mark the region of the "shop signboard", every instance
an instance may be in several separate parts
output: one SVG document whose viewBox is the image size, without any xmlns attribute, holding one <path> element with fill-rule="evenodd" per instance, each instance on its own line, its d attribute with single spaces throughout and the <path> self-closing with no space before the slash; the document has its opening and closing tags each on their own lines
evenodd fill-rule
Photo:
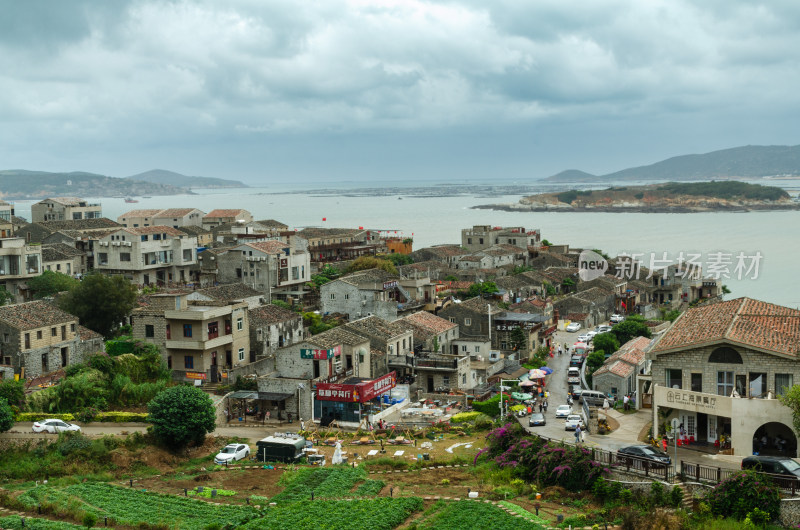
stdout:
<svg viewBox="0 0 800 530">
<path fill-rule="evenodd" d="M 301 359 L 327 360 L 341 355 L 341 346 L 337 346 L 330 349 L 309 349 L 305 348 L 301 349 Z"/>
</svg>

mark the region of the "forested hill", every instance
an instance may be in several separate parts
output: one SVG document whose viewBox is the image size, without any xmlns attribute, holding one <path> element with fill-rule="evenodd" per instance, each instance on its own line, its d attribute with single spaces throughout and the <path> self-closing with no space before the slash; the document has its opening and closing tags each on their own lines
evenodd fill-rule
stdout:
<svg viewBox="0 0 800 530">
<path fill-rule="evenodd" d="M 597 176 L 575 170 L 565 171 L 544 180 L 554 182 L 604 182 L 650 180 L 659 181 L 693 181 L 784 176 L 800 176 L 800 146 L 744 146 L 701 154 L 677 156 L 650 165 L 631 168 L 603 175 Z"/>
<path fill-rule="evenodd" d="M 85 172 L 67 172 L 61 173 L 24 170 L 0 170 L 0 199 L 9 200 L 20 199 L 40 199 L 57 196 L 99 197 L 157 195 L 170 195 L 192 193 L 187 189 L 171 185 L 130 179 L 118 178 Z"/>
</svg>

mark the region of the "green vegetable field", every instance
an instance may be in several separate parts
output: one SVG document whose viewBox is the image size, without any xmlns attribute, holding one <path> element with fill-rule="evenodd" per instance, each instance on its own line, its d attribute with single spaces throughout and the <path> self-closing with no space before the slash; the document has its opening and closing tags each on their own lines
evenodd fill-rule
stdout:
<svg viewBox="0 0 800 530">
<path fill-rule="evenodd" d="M 526 519 L 514 517 L 492 504 L 487 503 L 462 500 L 464 501 L 440 501 L 418 523 L 418 528 L 426 530 L 457 530 L 468 528 L 475 530 L 540 530 L 544 527 Z"/>
</svg>

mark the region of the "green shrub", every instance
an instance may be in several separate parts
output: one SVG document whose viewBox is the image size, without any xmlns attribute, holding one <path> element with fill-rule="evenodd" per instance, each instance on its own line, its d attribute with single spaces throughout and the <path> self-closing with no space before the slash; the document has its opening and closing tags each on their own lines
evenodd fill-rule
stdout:
<svg viewBox="0 0 800 530">
<path fill-rule="evenodd" d="M 663 484 L 659 482 L 651 482 L 650 501 L 655 506 L 660 506 L 664 503 L 665 489 Z"/>
<path fill-rule="evenodd" d="M 683 495 L 684 493 L 681 487 L 676 485 L 672 489 L 670 493 L 670 499 L 669 503 L 672 507 L 679 508 L 683 501 Z"/>
<path fill-rule="evenodd" d="M 31 422 L 40 421 L 46 419 L 59 419 L 68 422 L 76 421 L 74 415 L 70 413 L 60 413 L 38 412 L 25 412 L 17 414 L 16 421 L 19 422 Z"/>
<path fill-rule="evenodd" d="M 472 406 L 474 410 L 482 413 L 490 417 L 494 417 L 499 416 L 500 412 L 499 404 L 500 402 L 500 394 L 498 394 L 483 402 L 477 401 L 473 401 Z"/>
<path fill-rule="evenodd" d="M 772 519 L 769 513 L 762 510 L 756 507 L 745 517 L 745 522 L 753 525 L 757 527 L 765 527 Z"/>
<path fill-rule="evenodd" d="M 0 381 L 0 397 L 6 400 L 11 407 L 22 407 L 25 402 L 25 395 L 24 384 L 22 380 L 6 379 Z"/>
<path fill-rule="evenodd" d="M 14 414 L 10 406 L 7 402 L 5 398 L 0 398 L 0 432 L 5 432 L 11 429 L 14 423 Z"/>
<path fill-rule="evenodd" d="M 460 423 L 469 422 L 474 420 L 481 416 L 481 412 L 475 411 L 471 411 L 465 412 L 458 413 L 452 416 L 450 420 L 451 423 Z"/>
<path fill-rule="evenodd" d="M 739 520 L 745 519 L 756 507 L 769 514 L 770 520 L 776 518 L 780 511 L 780 498 L 779 489 L 768 476 L 749 470 L 737 472 L 721 482 L 712 490 L 708 493 L 705 500 L 709 504 L 712 514 L 716 516 L 734 517 Z"/>
<path fill-rule="evenodd" d="M 623 504 L 628 505 L 632 504 L 633 498 L 633 492 L 629 489 L 623 489 L 620 494 L 620 498 Z"/>
<path fill-rule="evenodd" d="M 480 431 L 489 430 L 494 427 L 494 423 L 492 419 L 486 415 L 482 414 L 477 417 L 474 423 L 474 428 Z"/>
<path fill-rule="evenodd" d="M 85 450 L 91 447 L 92 443 L 90 439 L 79 433 L 70 431 L 68 432 L 64 432 L 59 434 L 57 445 L 59 451 L 62 455 L 66 456 L 74 452 Z"/>
<path fill-rule="evenodd" d="M 84 526 L 91 528 L 95 526 L 97 522 L 97 515 L 91 512 L 86 512 L 84 516 L 82 521 Z"/>
</svg>

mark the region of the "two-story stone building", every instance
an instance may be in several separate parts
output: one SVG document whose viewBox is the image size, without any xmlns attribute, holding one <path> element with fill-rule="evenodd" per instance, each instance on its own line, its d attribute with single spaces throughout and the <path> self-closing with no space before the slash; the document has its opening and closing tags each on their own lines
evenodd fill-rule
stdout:
<svg viewBox="0 0 800 530">
<path fill-rule="evenodd" d="M 303 340 L 305 335 L 302 314 L 271 304 L 249 309 L 250 335 L 250 344 L 254 359 L 263 356 L 274 356 L 277 350 Z"/>
<path fill-rule="evenodd" d="M 85 252 L 65 243 L 54 243 L 52 244 L 44 244 L 41 246 L 43 270 L 58 272 L 69 275 L 81 275 L 87 273 L 87 261 Z"/>
<path fill-rule="evenodd" d="M 368 269 L 351 274 L 324 284 L 320 287 L 320 300 L 322 312 L 326 314 L 338 313 L 347 315 L 349 319 L 354 320 L 371 315 L 390 321 L 396 320 L 398 316 L 398 305 L 409 301 L 410 296 L 400 284 L 400 277 L 380 269 Z"/>
<path fill-rule="evenodd" d="M 151 226 L 134 228 L 122 228 L 102 237 L 95 245 L 95 269 L 106 274 L 121 274 L 135 284 L 144 285 L 167 285 L 187 282 L 190 278 L 190 270 L 196 263 L 196 239 L 175 228 L 164 226 Z"/>
<path fill-rule="evenodd" d="M 652 341 L 645 337 L 636 337 L 625 343 L 605 361 L 603 365 L 592 374 L 592 388 L 607 395 L 620 396 L 637 392 L 637 375 L 649 371 L 647 367 L 646 352 Z"/>
<path fill-rule="evenodd" d="M 25 281 L 42 273 L 42 255 L 41 246 L 28 244 L 22 237 L 13 237 L 0 238 L 0 286 L 15 297 L 15 301 L 20 302 L 30 298 Z"/>
<path fill-rule="evenodd" d="M 180 228 L 190 226 L 202 227 L 202 221 L 206 213 L 196 208 L 170 208 L 168 209 L 142 209 L 129 211 L 121 215 L 117 218 L 117 222 L 126 227 L 133 228 L 151 226 L 170 226 L 174 228 Z"/>
<path fill-rule="evenodd" d="M 650 374 L 640 375 L 641 387 L 653 404 L 654 434 L 662 434 L 660 410 L 669 410 L 668 421 L 675 418 L 683 425 L 688 437 L 702 442 L 719 443 L 723 436 L 730 441 L 734 454 L 747 455 L 757 450 L 764 454 L 775 449 L 773 441 L 779 437 L 786 441 L 785 454 L 797 457 L 797 440 L 792 428 L 792 412 L 777 399 L 800 380 L 798 353 L 800 346 L 800 311 L 748 298 L 739 298 L 733 300 L 707 304 L 686 310 L 657 341 L 647 355 L 652 362 Z M 759 442 L 764 435 L 769 441 L 769 447 L 761 448 Z"/>
<path fill-rule="evenodd" d="M 223 378 L 226 371 L 251 363 L 250 352 L 248 309 L 246 303 L 204 302 L 188 302 L 188 293 L 150 295 L 148 304 L 133 311 L 131 318 L 132 332 L 134 338 L 155 344 L 161 348 L 162 355 L 176 380 L 189 381 L 198 380 L 216 382 Z"/>
<path fill-rule="evenodd" d="M 83 361 L 84 350 L 80 347 L 80 339 L 78 318 L 61 310 L 51 303 L 42 300 L 12 305 L 0 306 L 0 362 L 22 377 L 31 378 L 53 372 L 71 364 Z"/>
</svg>

